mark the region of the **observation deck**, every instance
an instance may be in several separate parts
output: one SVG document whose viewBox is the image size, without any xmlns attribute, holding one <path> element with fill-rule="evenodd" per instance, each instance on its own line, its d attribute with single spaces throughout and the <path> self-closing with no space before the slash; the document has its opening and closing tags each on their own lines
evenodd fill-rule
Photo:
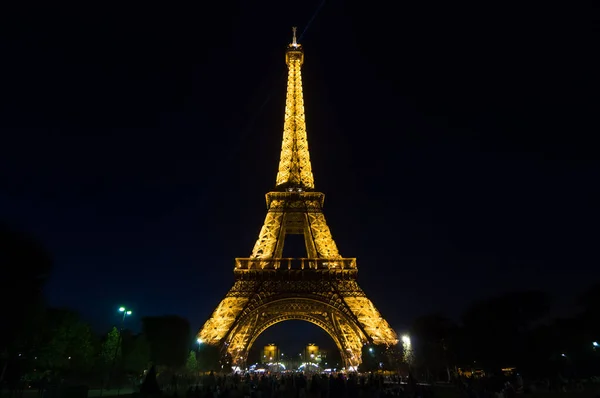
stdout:
<svg viewBox="0 0 600 398">
<path fill-rule="evenodd" d="M 269 259 L 249 258 L 236 258 L 234 272 L 236 279 L 320 279 L 329 277 L 333 279 L 355 279 L 358 272 L 356 262 L 356 258 L 337 258 L 333 259 L 319 258 L 273 258 Z"/>
</svg>

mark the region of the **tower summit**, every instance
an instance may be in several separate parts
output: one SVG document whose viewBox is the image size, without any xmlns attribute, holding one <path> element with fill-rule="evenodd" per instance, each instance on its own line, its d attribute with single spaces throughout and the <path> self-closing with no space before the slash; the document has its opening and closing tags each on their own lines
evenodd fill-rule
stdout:
<svg viewBox="0 0 600 398">
<path fill-rule="evenodd" d="M 276 189 L 280 191 L 304 191 L 314 189 L 314 181 L 308 147 L 302 87 L 301 69 L 304 59 L 304 53 L 301 45 L 297 43 L 296 30 L 294 26 L 292 43 L 287 46 L 285 57 L 288 68 L 288 76 L 283 135 L 280 159 L 276 182 Z"/>
</svg>

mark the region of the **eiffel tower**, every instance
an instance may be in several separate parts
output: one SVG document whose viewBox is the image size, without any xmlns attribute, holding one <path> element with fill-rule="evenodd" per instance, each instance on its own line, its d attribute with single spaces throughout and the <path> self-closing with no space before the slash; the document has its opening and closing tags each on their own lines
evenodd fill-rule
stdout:
<svg viewBox="0 0 600 398">
<path fill-rule="evenodd" d="M 285 55 L 288 73 L 283 139 L 275 190 L 266 194 L 267 214 L 250 258 L 235 258 L 234 284 L 198 333 L 198 339 L 204 344 L 219 345 L 230 358 L 233 365 L 244 367 L 249 350 L 259 335 L 274 324 L 289 320 L 303 320 L 319 326 L 329 334 L 337 346 L 347 369 L 355 369 L 361 362 L 362 347 L 366 344 L 394 345 L 399 341 L 395 333 L 357 283 L 357 267 L 355 258 L 343 258 L 339 253 L 323 214 L 324 194 L 315 191 L 307 140 L 301 76 L 304 53 L 296 38 L 296 28 L 293 28 L 293 42 L 287 46 Z M 306 258 L 282 258 L 284 242 L 287 234 L 303 234 L 307 253 Z"/>
</svg>

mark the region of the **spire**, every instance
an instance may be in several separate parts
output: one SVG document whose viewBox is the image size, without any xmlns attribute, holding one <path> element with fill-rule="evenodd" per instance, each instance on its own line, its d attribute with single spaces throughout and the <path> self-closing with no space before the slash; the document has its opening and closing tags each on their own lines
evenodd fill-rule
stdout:
<svg viewBox="0 0 600 398">
<path fill-rule="evenodd" d="M 293 40 L 292 45 L 293 47 L 297 47 L 298 46 L 296 36 L 297 27 L 294 27 L 292 28 L 293 32 Z"/>
<path fill-rule="evenodd" d="M 314 182 L 308 148 L 302 89 L 301 68 L 304 58 L 304 54 L 301 45 L 297 43 L 296 34 L 296 28 L 293 27 L 293 40 L 286 49 L 286 63 L 288 67 L 288 77 L 283 136 L 281 154 L 276 183 L 276 187 L 285 190 L 309 190 L 314 189 Z"/>
</svg>

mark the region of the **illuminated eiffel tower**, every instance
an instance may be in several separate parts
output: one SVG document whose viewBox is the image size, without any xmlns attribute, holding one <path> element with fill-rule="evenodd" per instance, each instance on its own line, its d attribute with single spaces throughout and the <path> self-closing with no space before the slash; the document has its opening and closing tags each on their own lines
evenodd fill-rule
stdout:
<svg viewBox="0 0 600 398">
<path fill-rule="evenodd" d="M 341 258 L 322 211 L 325 194 L 315 191 L 308 147 L 302 89 L 301 69 L 304 59 L 303 49 L 296 41 L 295 27 L 293 40 L 285 52 L 288 74 L 283 140 L 275 190 L 266 194 L 267 214 L 256 243 L 249 258 L 236 258 L 234 271 L 235 283 L 200 331 L 198 337 L 203 344 L 219 345 L 230 357 L 232 364 L 243 367 L 249 350 L 258 336 L 269 327 L 286 320 L 304 320 L 319 326 L 331 336 L 340 351 L 345 366 L 354 368 L 361 363 L 362 345 L 370 343 L 389 346 L 398 342 L 396 333 L 382 317 L 357 283 L 357 267 L 355 258 Z M 299 259 L 281 258 L 286 234 L 303 234 L 308 256 Z"/>
</svg>

